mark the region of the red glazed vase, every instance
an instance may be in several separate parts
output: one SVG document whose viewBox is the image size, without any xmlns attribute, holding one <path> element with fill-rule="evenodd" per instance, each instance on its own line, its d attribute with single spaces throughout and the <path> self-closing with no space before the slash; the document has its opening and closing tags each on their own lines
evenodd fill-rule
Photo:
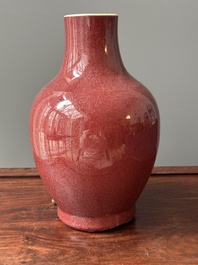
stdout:
<svg viewBox="0 0 198 265">
<path fill-rule="evenodd" d="M 64 17 L 66 36 L 66 47 L 62 66 L 57 76 L 42 89 L 33 102 L 30 118 L 30 130 L 31 144 L 36 165 L 40 175 L 51 196 L 56 202 L 58 206 L 58 216 L 66 224 L 77 229 L 87 231 L 99 231 L 109 229 L 130 221 L 135 216 L 135 204 L 138 198 L 146 184 L 154 164 L 158 147 L 159 133 L 159 113 L 156 101 L 148 89 L 128 73 L 122 62 L 119 50 L 117 34 L 117 15 L 111 14 L 90 14 L 86 15 L 73 15 Z"/>
</svg>

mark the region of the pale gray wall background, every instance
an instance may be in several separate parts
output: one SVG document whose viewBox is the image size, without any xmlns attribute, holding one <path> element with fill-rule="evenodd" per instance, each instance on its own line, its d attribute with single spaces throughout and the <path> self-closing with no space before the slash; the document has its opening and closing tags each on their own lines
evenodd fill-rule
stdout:
<svg viewBox="0 0 198 265">
<path fill-rule="evenodd" d="M 161 140 L 156 165 L 168 166 L 173 165 L 197 165 L 198 157 L 198 70 L 198 0 L 89 0 L 33 0 L 0 0 L 0 167 L 32 167 L 34 164 L 29 144 L 28 125 L 29 112 L 32 101 L 41 88 L 56 75 L 62 62 L 64 47 L 64 33 L 63 16 L 72 13 L 117 13 L 119 17 L 119 40 L 122 57 L 125 65 L 129 72 L 148 87 L 155 97 L 158 103 L 161 115 Z"/>
</svg>

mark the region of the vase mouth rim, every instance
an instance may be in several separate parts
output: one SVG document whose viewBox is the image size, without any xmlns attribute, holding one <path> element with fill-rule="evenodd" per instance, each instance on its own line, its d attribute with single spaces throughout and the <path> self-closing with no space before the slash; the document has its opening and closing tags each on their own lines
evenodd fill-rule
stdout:
<svg viewBox="0 0 198 265">
<path fill-rule="evenodd" d="M 112 16 L 116 17 L 119 15 L 115 13 L 84 13 L 80 14 L 80 13 L 78 14 L 73 14 L 65 15 L 64 18 L 71 17 L 77 17 L 88 16 L 86 17 L 91 16 Z"/>
</svg>

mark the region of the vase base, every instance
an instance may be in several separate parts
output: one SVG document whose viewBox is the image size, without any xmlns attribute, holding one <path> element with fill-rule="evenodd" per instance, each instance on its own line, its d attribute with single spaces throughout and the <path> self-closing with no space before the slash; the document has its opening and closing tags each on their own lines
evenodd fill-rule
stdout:
<svg viewBox="0 0 198 265">
<path fill-rule="evenodd" d="M 92 218 L 82 217 L 71 215 L 64 212 L 59 208 L 58 209 L 58 216 L 61 221 L 67 225 L 75 229 L 83 231 L 92 232 L 102 231 L 115 228 L 116 227 L 126 223 L 130 221 L 134 218 L 135 214 L 135 207 L 132 208 L 124 212 L 113 215 L 109 215 L 101 217 Z"/>
</svg>

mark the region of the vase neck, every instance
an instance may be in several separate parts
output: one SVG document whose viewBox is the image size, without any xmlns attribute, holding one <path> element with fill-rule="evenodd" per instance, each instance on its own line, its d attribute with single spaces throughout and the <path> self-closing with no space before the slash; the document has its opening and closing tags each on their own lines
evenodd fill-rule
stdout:
<svg viewBox="0 0 198 265">
<path fill-rule="evenodd" d="M 119 50 L 117 29 L 118 19 L 117 15 L 84 15 L 80 16 L 64 16 L 65 28 L 65 34 L 66 38 L 65 43 L 66 43 L 65 52 L 62 68 L 66 74 L 72 71 L 76 71 L 75 74 L 78 75 L 88 67 L 97 68 L 97 69 L 107 67 L 114 71 L 119 72 L 125 71 L 121 58 Z"/>
</svg>

